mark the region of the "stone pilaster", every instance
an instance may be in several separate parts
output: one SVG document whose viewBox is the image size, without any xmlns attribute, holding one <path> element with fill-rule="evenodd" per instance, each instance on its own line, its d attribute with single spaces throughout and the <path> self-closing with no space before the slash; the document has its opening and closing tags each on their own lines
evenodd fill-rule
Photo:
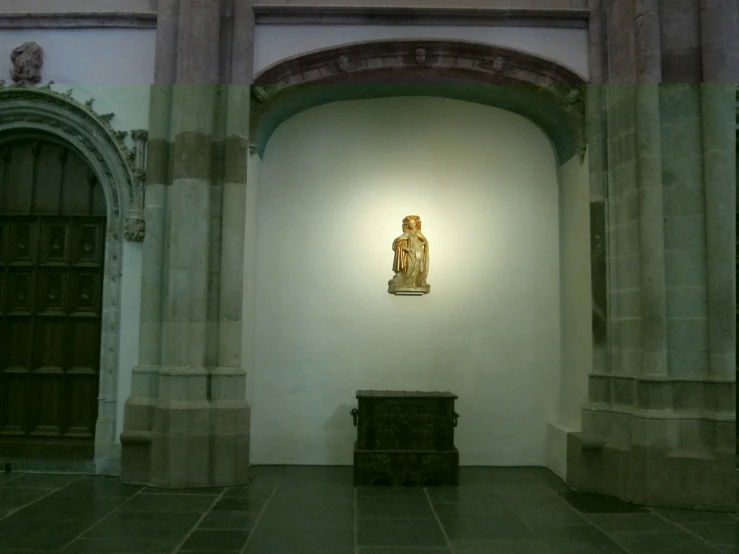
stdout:
<svg viewBox="0 0 739 554">
<path fill-rule="evenodd" d="M 669 7 L 652 0 L 609 2 L 599 34 L 606 56 L 596 62 L 607 84 L 602 95 L 593 90 L 589 97 L 589 130 L 591 159 L 591 211 L 597 212 L 600 191 L 605 189 L 608 270 L 604 271 L 608 290 L 606 362 L 596 363 L 590 379 L 589 402 L 583 409 L 583 432 L 570 435 L 568 443 L 568 480 L 575 489 L 610 494 L 649 505 L 726 510 L 734 509 L 735 342 L 733 249 L 736 167 L 731 95 L 729 89 L 707 84 L 661 84 L 663 60 L 671 77 L 681 70 L 672 62 L 679 41 L 660 24 L 660 17 L 676 17 Z M 680 14 L 686 31 L 700 26 L 722 29 L 716 9 L 730 21 L 737 6 L 707 1 L 702 12 Z M 730 54 L 719 54 L 712 39 L 702 39 L 703 75 L 728 76 Z M 600 151 L 594 148 L 605 141 L 605 162 L 599 163 Z M 607 167 L 605 187 L 598 167 Z M 723 38 L 723 46 L 735 39 Z"/>
<path fill-rule="evenodd" d="M 144 244 L 140 352 L 139 366 L 134 370 L 131 398 L 127 401 L 123 439 L 123 481 L 175 488 L 246 483 L 248 467 L 249 407 L 245 399 L 245 376 L 241 354 L 241 325 L 243 278 L 243 255 L 248 115 L 248 87 L 221 84 L 231 76 L 229 43 L 238 41 L 233 31 L 234 3 L 229 0 L 161 0 L 157 48 L 157 84 L 152 88 L 147 195 L 147 223 L 150 229 Z"/>
</svg>

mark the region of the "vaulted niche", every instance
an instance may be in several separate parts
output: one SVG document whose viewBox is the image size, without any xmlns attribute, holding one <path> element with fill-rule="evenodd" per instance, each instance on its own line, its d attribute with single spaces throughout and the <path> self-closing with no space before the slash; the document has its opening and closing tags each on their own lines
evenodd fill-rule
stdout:
<svg viewBox="0 0 739 554">
<path fill-rule="evenodd" d="M 305 56 L 268 69 L 257 78 L 252 111 L 252 139 L 255 145 L 248 172 L 252 190 L 248 245 L 247 281 L 255 284 L 247 303 L 245 350 L 256 352 L 247 373 L 252 411 L 252 463 L 350 464 L 354 432 L 349 415 L 356 389 L 449 390 L 459 395 L 457 442 L 462 465 L 564 465 L 551 426 L 577 425 L 586 393 L 591 325 L 587 167 L 582 132 L 581 79 L 552 64 L 515 52 L 476 45 L 408 41 L 402 44 L 368 43 Z M 391 244 L 407 214 L 419 214 L 434 251 L 429 278 L 433 292 L 423 297 L 398 298 L 386 293 L 393 259 Z M 396 69 L 371 75 L 379 57 Z M 422 65 L 416 58 L 420 47 L 426 52 Z"/>
</svg>

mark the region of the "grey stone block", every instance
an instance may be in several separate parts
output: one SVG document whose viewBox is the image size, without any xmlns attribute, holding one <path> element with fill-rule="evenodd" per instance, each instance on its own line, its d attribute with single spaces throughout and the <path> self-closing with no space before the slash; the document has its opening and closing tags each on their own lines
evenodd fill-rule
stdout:
<svg viewBox="0 0 739 554">
<path fill-rule="evenodd" d="M 706 286 L 706 270 L 705 255 L 704 251 L 690 251 L 689 250 L 665 250 L 665 270 L 666 284 L 669 287 L 688 286 Z"/>
</svg>

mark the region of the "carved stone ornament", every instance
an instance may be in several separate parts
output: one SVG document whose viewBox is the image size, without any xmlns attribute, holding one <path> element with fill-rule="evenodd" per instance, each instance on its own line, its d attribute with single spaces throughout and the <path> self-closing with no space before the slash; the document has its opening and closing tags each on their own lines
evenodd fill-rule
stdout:
<svg viewBox="0 0 739 554">
<path fill-rule="evenodd" d="M 145 222 L 143 217 L 134 217 L 130 216 L 126 219 L 126 223 L 124 233 L 126 239 L 135 242 L 142 242 L 145 237 Z"/>
<path fill-rule="evenodd" d="M 425 63 L 426 57 L 426 50 L 423 48 L 417 48 L 415 51 L 415 60 L 417 64 L 421 65 Z"/>
<path fill-rule="evenodd" d="M 422 295 L 430 292 L 430 286 L 427 282 L 430 258 L 429 253 L 429 242 L 421 231 L 421 218 L 416 215 L 410 215 L 403 219 L 402 226 L 403 233 L 392 242 L 392 249 L 394 253 L 393 270 L 395 275 L 388 283 L 388 292 L 397 295 Z"/>
<path fill-rule="evenodd" d="M 351 68 L 348 56 L 344 55 L 340 55 L 337 61 L 337 65 L 340 71 L 344 72 L 348 72 Z"/>
<path fill-rule="evenodd" d="M 13 50 L 10 56 L 13 67 L 10 72 L 11 79 L 17 84 L 36 84 L 40 82 L 41 78 L 41 68 L 43 64 L 43 49 L 35 42 L 25 42 Z"/>
</svg>

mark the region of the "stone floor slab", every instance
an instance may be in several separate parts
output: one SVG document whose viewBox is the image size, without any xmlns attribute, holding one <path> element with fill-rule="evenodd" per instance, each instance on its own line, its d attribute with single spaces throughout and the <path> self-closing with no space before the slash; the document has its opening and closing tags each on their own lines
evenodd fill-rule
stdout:
<svg viewBox="0 0 739 554">
<path fill-rule="evenodd" d="M 248 539 L 250 532 L 247 530 L 240 531 L 234 530 L 196 530 L 190 535 L 182 546 L 180 550 L 191 551 L 218 550 L 235 551 L 239 551 L 244 548 Z"/>
<path fill-rule="evenodd" d="M 680 510 L 647 509 L 603 496 L 572 493 L 550 471 L 539 468 L 462 468 L 460 488 L 353 487 L 350 467 L 252 467 L 250 485 L 228 488 L 173 490 L 124 485 L 115 477 L 27 474 L 0 474 L 0 554 L 55 552 L 66 545 L 65 553 L 128 554 L 186 553 L 211 554 L 492 554 L 734 554 L 736 515 Z"/>
<path fill-rule="evenodd" d="M 446 547 L 446 541 L 441 529 L 436 521 L 431 519 L 413 519 L 409 520 L 397 519 L 360 519 L 356 521 L 357 533 L 357 546 L 410 547 Z"/>
</svg>

